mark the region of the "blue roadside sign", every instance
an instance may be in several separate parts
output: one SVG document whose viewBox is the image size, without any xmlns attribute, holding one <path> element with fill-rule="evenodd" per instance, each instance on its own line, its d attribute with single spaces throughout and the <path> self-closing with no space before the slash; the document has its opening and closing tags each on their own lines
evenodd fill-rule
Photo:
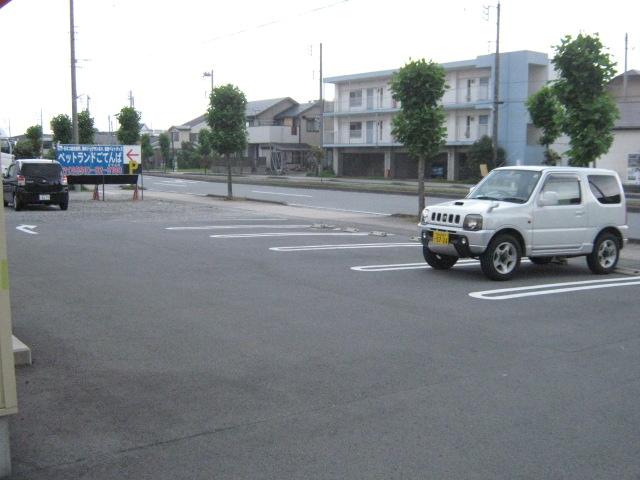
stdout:
<svg viewBox="0 0 640 480">
<path fill-rule="evenodd" d="M 97 175 L 128 175 L 140 173 L 141 168 L 140 161 L 140 145 L 60 145 L 56 150 L 56 160 L 61 164 L 64 174 L 70 176 Z"/>
</svg>

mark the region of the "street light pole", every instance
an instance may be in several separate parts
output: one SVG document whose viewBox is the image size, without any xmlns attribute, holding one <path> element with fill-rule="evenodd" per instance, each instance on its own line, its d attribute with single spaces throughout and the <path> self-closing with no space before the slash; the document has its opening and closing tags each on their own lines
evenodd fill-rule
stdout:
<svg viewBox="0 0 640 480">
<path fill-rule="evenodd" d="M 210 77 L 211 81 L 211 92 L 213 92 L 214 86 L 214 81 L 213 70 L 209 71 L 211 72 L 204 72 L 202 76 L 203 78 Z"/>
<path fill-rule="evenodd" d="M 75 40 L 74 9 L 73 0 L 69 0 L 70 4 L 70 45 L 71 67 L 71 81 L 72 113 L 72 141 L 75 145 L 79 143 L 79 133 L 78 122 L 77 101 L 76 72 Z"/>
</svg>

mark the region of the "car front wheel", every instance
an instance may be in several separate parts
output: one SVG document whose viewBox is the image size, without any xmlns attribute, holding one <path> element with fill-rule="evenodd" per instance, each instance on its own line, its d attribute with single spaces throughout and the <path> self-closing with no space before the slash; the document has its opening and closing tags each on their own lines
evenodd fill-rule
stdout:
<svg viewBox="0 0 640 480">
<path fill-rule="evenodd" d="M 592 252 L 586 257 L 588 266 L 591 271 L 596 274 L 607 274 L 612 272 L 615 268 L 618 262 L 619 256 L 619 241 L 617 237 L 610 233 L 603 233 L 596 238 Z"/>
<path fill-rule="evenodd" d="M 481 267 L 484 274 L 489 278 L 493 280 L 502 281 L 510 279 L 515 273 L 519 266 L 521 258 L 521 251 L 519 243 L 513 236 L 506 234 L 501 234 L 493 238 L 486 250 L 480 257 Z"/>
<path fill-rule="evenodd" d="M 425 260 L 433 269 L 440 270 L 444 270 L 449 269 L 454 266 L 458 259 L 458 257 L 454 256 L 444 255 L 435 253 L 430 250 L 427 245 L 423 245 L 423 255 Z"/>
</svg>

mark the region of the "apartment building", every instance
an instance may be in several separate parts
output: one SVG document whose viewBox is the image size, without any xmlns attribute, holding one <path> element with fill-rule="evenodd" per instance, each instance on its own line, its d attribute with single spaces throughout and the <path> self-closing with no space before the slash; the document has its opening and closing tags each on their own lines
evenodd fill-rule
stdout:
<svg viewBox="0 0 640 480">
<path fill-rule="evenodd" d="M 417 162 L 408 156 L 405 148 L 392 136 L 392 119 L 400 110 L 400 106 L 392 97 L 389 83 L 397 69 L 325 78 L 324 83 L 335 84 L 335 99 L 325 107 L 325 129 L 323 143 L 336 174 L 347 176 L 375 176 L 395 178 L 417 178 Z M 432 163 L 432 169 L 426 172 L 427 177 L 439 177 L 454 180 L 460 178 L 469 147 L 484 135 L 491 136 L 494 81 L 494 55 L 484 55 L 475 59 L 442 64 L 446 73 L 447 89 L 442 101 L 446 114 L 447 140 L 442 152 Z M 542 147 L 537 144 L 537 132 L 531 125 L 525 102 L 530 95 L 542 87 L 548 81 L 549 61 L 546 54 L 528 51 L 519 51 L 500 54 L 500 97 L 498 135 L 500 146 L 506 150 L 506 164 L 539 164 L 543 156 Z"/>
</svg>

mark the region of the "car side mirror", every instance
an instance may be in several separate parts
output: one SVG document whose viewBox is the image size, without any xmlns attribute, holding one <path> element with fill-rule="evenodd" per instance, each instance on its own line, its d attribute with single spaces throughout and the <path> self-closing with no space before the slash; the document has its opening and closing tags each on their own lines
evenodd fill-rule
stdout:
<svg viewBox="0 0 640 480">
<path fill-rule="evenodd" d="M 557 192 L 553 191 L 545 191 L 540 194 L 538 201 L 538 205 L 543 207 L 546 206 L 553 206 L 559 204 L 559 196 Z"/>
</svg>

